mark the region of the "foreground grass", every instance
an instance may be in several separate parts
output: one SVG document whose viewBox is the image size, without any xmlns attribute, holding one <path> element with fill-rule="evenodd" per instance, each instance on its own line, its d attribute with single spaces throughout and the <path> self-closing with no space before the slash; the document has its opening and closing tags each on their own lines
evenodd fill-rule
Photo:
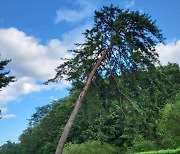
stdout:
<svg viewBox="0 0 180 154">
<path fill-rule="evenodd" d="M 166 150 L 152 151 L 147 152 L 133 153 L 136 154 L 180 154 L 180 148 L 176 149 L 170 149 Z"/>
<path fill-rule="evenodd" d="M 128 151 L 121 151 L 119 148 L 114 146 L 110 144 L 99 141 L 90 141 L 80 144 L 73 144 L 69 143 L 68 146 L 67 144 L 63 151 L 63 154 L 119 154 L 123 153 L 134 154 L 180 154 L 180 147 L 176 149 L 172 149 L 162 150 L 155 151 L 139 152 L 135 153 L 131 151 L 127 152 Z"/>
</svg>

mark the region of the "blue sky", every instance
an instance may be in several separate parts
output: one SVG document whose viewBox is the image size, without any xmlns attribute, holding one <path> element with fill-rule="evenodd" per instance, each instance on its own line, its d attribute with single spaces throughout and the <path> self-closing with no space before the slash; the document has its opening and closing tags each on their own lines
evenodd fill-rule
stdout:
<svg viewBox="0 0 180 154">
<path fill-rule="evenodd" d="M 63 81 L 57 84 L 53 84 L 46 86 L 41 83 L 52 77 L 56 74 L 54 70 L 61 62 L 60 58 L 70 58 L 73 56 L 68 51 L 68 49 L 74 49 L 74 43 L 82 43 L 84 39 L 82 34 L 85 29 L 92 27 L 93 23 L 93 14 L 94 10 L 99 10 L 104 5 L 108 5 L 112 4 L 123 9 L 137 10 L 143 12 L 149 13 L 152 17 L 152 19 L 157 20 L 157 24 L 166 38 L 166 45 L 158 44 L 157 47 L 157 51 L 160 55 L 161 64 L 167 64 L 167 62 L 175 62 L 180 64 L 180 8 L 179 10 L 180 0 L 95 0 L 44 0 L 32 0 L 28 1 L 22 0 L 0 0 L 0 49 L 1 59 L 13 59 L 6 69 L 11 70 L 11 73 L 17 77 L 17 82 L 11 84 L 0 92 L 0 107 L 2 111 L 2 115 L 3 119 L 0 120 L 0 146 L 8 140 L 15 142 L 18 142 L 18 137 L 27 126 L 28 120 L 35 111 L 35 107 L 45 105 L 56 99 L 65 97 L 69 94 L 67 88 L 70 87 L 70 83 Z"/>
</svg>

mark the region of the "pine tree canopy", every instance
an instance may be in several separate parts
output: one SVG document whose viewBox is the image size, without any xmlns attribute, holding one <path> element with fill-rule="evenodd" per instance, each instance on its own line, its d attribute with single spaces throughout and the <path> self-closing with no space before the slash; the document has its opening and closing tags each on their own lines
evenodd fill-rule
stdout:
<svg viewBox="0 0 180 154">
<path fill-rule="evenodd" d="M 15 76 L 11 76 L 7 75 L 9 74 L 9 71 L 7 72 L 8 71 L 4 71 L 5 66 L 12 60 L 4 60 L 0 61 L 0 92 L 4 86 L 5 88 L 10 82 L 14 82 L 15 80 Z"/>
<path fill-rule="evenodd" d="M 97 72 L 102 76 L 107 76 L 111 74 L 118 75 L 123 75 L 129 72 L 133 72 L 139 70 L 147 70 L 154 67 L 155 64 L 158 63 L 158 53 L 156 53 L 155 48 L 156 44 L 164 41 L 164 39 L 161 32 L 155 24 L 155 23 L 148 14 L 142 14 L 137 11 L 122 10 L 117 7 L 112 6 L 108 7 L 104 7 L 99 11 L 95 11 L 94 21 L 94 25 L 92 29 L 86 30 L 84 34 L 85 38 L 85 42 L 81 44 L 77 44 L 77 49 L 69 51 L 73 53 L 73 59 L 67 60 L 56 69 L 57 73 L 54 79 L 50 79 L 49 81 L 57 81 L 64 75 L 68 76 L 67 80 L 74 82 L 82 82 L 86 80 L 90 72 L 100 56 L 106 51 L 110 44 L 114 44 L 112 48 L 99 68 Z"/>
</svg>

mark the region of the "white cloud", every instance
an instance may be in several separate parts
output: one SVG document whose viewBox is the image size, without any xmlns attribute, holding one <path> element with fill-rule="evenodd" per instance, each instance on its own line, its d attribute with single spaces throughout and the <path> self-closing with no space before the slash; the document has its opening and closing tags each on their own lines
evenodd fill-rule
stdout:
<svg viewBox="0 0 180 154">
<path fill-rule="evenodd" d="M 15 118 L 17 116 L 13 114 L 5 114 L 7 115 L 2 115 L 2 119 Z"/>
<path fill-rule="evenodd" d="M 17 96 L 25 95 L 30 93 L 39 91 L 44 90 L 49 90 L 53 88 L 59 89 L 70 86 L 70 83 L 69 83 L 64 80 L 62 81 L 58 84 L 51 84 L 47 86 L 48 85 L 37 84 L 35 79 L 33 79 L 29 77 L 21 77 L 23 78 L 18 78 L 17 82 L 11 83 L 9 87 L 3 88 L 0 94 L 0 101 L 1 99 L 0 105 L 3 106 L 7 104 L 9 102 L 17 99 L 19 97 Z"/>
<path fill-rule="evenodd" d="M 169 62 L 174 63 L 178 63 L 180 66 L 180 40 L 176 40 L 178 41 L 174 41 L 169 43 L 165 45 L 163 44 L 158 44 L 156 48 L 157 52 L 158 52 L 160 57 L 160 61 L 162 65 L 166 65 Z"/>
<path fill-rule="evenodd" d="M 54 45 L 54 40 L 52 40 L 45 46 L 40 44 L 38 40 L 38 39 L 35 38 L 31 36 L 27 36 L 25 33 L 14 28 L 11 28 L 7 29 L 0 29 L 0 48 L 2 56 L 2 58 L 8 58 L 12 59 L 12 61 L 9 65 L 9 67 L 12 71 L 12 73 L 16 74 L 17 77 L 22 77 L 26 74 L 28 76 L 32 76 L 36 78 L 46 79 L 50 77 L 53 73 L 55 71 L 49 68 L 55 67 L 58 59 L 54 59 L 57 55 L 63 57 L 67 54 L 67 47 L 61 41 L 57 40 L 55 41 L 59 43 L 56 43 L 56 48 L 58 48 L 58 52 L 54 50 L 52 55 L 52 50 L 54 49 L 55 43 Z M 47 69 L 49 69 L 48 73 Z M 13 68 L 16 67 L 15 69 Z"/>
<path fill-rule="evenodd" d="M 0 107 L 1 114 L 3 114 L 8 111 L 8 109 L 3 107 Z"/>
<path fill-rule="evenodd" d="M 50 78 L 52 78 L 56 75 L 55 69 L 59 64 L 63 62 L 60 58 L 69 58 L 73 56 L 67 51 L 74 48 L 74 43 L 83 42 L 84 38 L 81 33 L 92 25 L 87 24 L 77 28 L 63 35 L 62 41 L 55 39 L 50 40 L 46 45 L 42 45 L 37 38 L 27 35 L 23 32 L 15 28 L 0 29 L 0 47 L 1 59 L 12 59 L 12 61 L 8 64 L 6 68 L 11 71 L 11 74 L 15 75 L 17 79 L 17 82 L 12 83 L 7 87 L 3 88 L 0 94 L 0 106 L 4 106 L 9 102 L 15 100 L 19 98 L 19 96 L 43 90 L 49 90 L 53 88 L 60 89 L 69 86 L 70 84 L 63 80 L 58 84 L 52 84 L 48 85 L 37 84 L 43 82 Z"/>
<path fill-rule="evenodd" d="M 95 7 L 91 2 L 82 0 L 80 0 L 76 1 L 76 2 L 79 9 L 74 9 L 64 8 L 60 8 L 56 13 L 55 23 L 58 23 L 64 20 L 70 22 L 76 22 L 81 20 L 89 16 L 94 12 L 95 8 Z"/>
<path fill-rule="evenodd" d="M 17 116 L 13 114 L 7 114 L 8 109 L 6 108 L 0 108 L 1 112 L 1 116 L 0 114 L 1 119 L 13 118 Z"/>
</svg>

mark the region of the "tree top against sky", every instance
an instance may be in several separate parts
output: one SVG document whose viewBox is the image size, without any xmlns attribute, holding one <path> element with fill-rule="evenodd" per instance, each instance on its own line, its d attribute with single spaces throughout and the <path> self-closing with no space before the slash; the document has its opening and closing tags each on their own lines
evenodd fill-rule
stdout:
<svg viewBox="0 0 180 154">
<path fill-rule="evenodd" d="M 132 72 L 140 69 L 142 70 L 146 70 L 155 65 L 158 61 L 158 55 L 155 49 L 156 45 L 164 40 L 160 30 L 158 28 L 155 23 L 148 14 L 136 11 L 122 10 L 117 7 L 111 6 L 109 7 L 104 7 L 99 11 L 95 11 L 94 21 L 94 25 L 92 29 L 87 29 L 84 34 L 85 38 L 85 42 L 83 43 L 77 44 L 77 49 L 70 51 L 73 53 L 74 57 L 62 64 L 56 69 L 57 73 L 56 77 L 50 81 L 56 81 L 64 75 L 68 75 L 68 80 L 78 80 L 82 81 L 87 78 L 87 77 L 100 56 L 106 51 L 112 42 L 113 46 L 106 58 L 98 69 L 99 75 L 109 75 L 112 73 L 116 75 L 122 75 L 127 72 Z"/>
</svg>

